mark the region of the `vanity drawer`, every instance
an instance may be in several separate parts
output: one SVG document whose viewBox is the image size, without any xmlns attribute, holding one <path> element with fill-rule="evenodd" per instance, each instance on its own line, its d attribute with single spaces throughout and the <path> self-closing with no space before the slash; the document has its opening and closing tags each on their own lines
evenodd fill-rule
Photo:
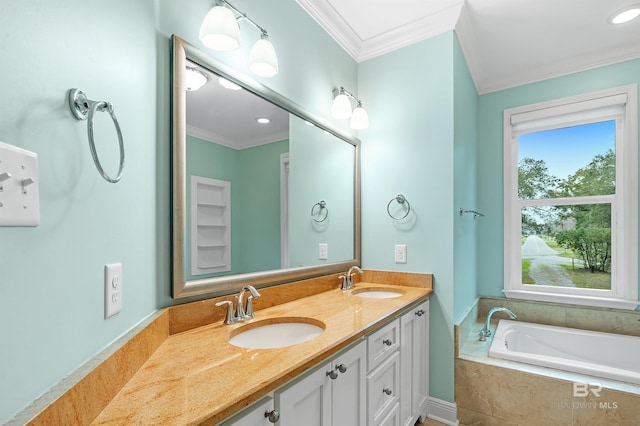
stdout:
<svg viewBox="0 0 640 426">
<path fill-rule="evenodd" d="M 369 336 L 367 349 L 368 351 L 367 359 L 368 371 L 372 370 L 382 363 L 386 358 L 399 349 L 400 340 L 399 336 L 400 326 L 399 319 L 395 320 Z"/>
<path fill-rule="evenodd" d="M 372 425 L 376 425 L 380 423 L 399 401 L 399 393 L 400 389 L 399 376 L 399 352 L 396 351 L 376 369 L 369 374 L 367 378 L 367 394 L 368 416 L 368 424 Z"/>
<path fill-rule="evenodd" d="M 400 426 L 400 413 L 399 404 L 396 404 L 385 417 L 380 420 L 381 421 L 374 426 Z"/>
</svg>

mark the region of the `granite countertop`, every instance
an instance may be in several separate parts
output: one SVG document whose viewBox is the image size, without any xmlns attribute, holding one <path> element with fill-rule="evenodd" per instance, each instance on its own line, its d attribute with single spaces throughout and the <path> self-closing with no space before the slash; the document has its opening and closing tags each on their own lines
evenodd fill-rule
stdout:
<svg viewBox="0 0 640 426">
<path fill-rule="evenodd" d="M 371 299 L 354 296 L 351 291 L 331 290 L 257 311 L 254 319 L 227 326 L 220 322 L 171 335 L 163 342 L 91 424 L 99 425 L 144 424 L 170 424 L 183 425 L 216 424 L 277 388 L 385 323 L 406 309 L 423 301 L 432 293 L 433 289 L 361 282 L 356 284 L 356 289 L 367 287 L 399 289 L 403 294 L 399 297 L 387 299 Z M 321 321 L 327 327 L 321 335 L 311 340 L 292 346 L 274 349 L 245 349 L 228 344 L 228 339 L 233 330 L 258 321 L 279 317 L 310 318 Z"/>
</svg>

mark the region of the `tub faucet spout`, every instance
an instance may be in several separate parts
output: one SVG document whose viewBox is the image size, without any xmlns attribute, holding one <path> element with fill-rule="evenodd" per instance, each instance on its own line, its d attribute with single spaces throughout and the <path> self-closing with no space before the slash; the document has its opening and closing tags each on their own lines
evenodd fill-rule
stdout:
<svg viewBox="0 0 640 426">
<path fill-rule="evenodd" d="M 500 307 L 493 307 L 489 312 L 487 316 L 485 324 L 483 328 L 479 334 L 479 341 L 485 341 L 487 337 L 491 337 L 490 322 L 491 316 L 496 312 L 504 312 L 508 314 L 511 319 L 516 319 L 517 317 L 513 312 L 506 308 Z"/>
</svg>

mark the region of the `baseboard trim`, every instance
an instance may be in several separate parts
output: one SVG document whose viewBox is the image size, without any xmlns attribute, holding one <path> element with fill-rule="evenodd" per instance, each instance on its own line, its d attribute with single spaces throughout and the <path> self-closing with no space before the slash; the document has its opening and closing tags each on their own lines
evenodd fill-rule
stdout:
<svg viewBox="0 0 640 426">
<path fill-rule="evenodd" d="M 428 414 L 427 417 L 431 419 L 450 426 L 458 426 L 459 422 L 457 418 L 457 405 L 453 403 L 429 396 Z"/>
</svg>

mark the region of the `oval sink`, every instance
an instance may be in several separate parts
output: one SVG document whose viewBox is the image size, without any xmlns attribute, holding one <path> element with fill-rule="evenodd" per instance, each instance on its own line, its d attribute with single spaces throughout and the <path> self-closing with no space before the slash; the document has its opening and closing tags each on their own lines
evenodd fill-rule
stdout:
<svg viewBox="0 0 640 426">
<path fill-rule="evenodd" d="M 228 342 L 235 346 L 252 349 L 267 349 L 280 348 L 305 342 L 318 336 L 324 332 L 325 328 L 325 324 L 312 318 L 296 317 L 284 317 L 280 318 L 275 318 L 254 322 L 245 326 L 233 330 Z"/>
<path fill-rule="evenodd" d="M 385 299 L 399 297 L 405 293 L 403 291 L 396 289 L 388 288 L 372 287 L 370 288 L 358 288 L 352 291 L 352 294 L 358 297 L 364 298 L 381 299 Z"/>
</svg>

